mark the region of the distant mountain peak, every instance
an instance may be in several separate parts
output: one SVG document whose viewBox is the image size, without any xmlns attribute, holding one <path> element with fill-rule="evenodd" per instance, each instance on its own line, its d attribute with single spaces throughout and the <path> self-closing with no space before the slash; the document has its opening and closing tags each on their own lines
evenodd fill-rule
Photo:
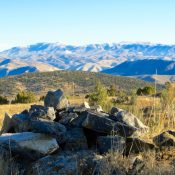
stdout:
<svg viewBox="0 0 175 175">
<path fill-rule="evenodd" d="M 82 46 L 68 45 L 60 43 L 52 43 L 42 42 L 34 44 L 24 47 L 14 47 L 8 50 L 0 52 L 0 77 L 7 76 L 10 74 L 7 72 L 28 66 L 32 66 L 34 71 L 42 71 L 65 70 L 79 70 L 92 71 L 96 72 L 101 71 L 112 68 L 118 65 L 127 61 L 133 61 L 133 63 L 138 60 L 162 60 L 175 61 L 175 45 L 157 44 L 137 42 L 136 43 L 128 42 L 115 43 L 91 44 L 84 45 Z M 167 67 L 167 70 L 170 70 L 174 68 L 173 64 Z M 3 73 L 6 72 L 6 74 Z"/>
</svg>

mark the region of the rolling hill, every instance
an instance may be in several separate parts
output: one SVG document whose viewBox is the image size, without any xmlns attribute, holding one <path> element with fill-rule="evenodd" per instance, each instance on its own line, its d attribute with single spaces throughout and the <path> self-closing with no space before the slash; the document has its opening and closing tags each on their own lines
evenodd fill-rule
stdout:
<svg viewBox="0 0 175 175">
<path fill-rule="evenodd" d="M 144 81 L 126 77 L 118 76 L 113 76 L 105 74 L 99 73 L 88 72 L 80 71 L 55 71 L 51 72 L 48 72 L 28 73 L 20 75 L 14 76 L 5 77 L 0 79 L 0 95 L 6 96 L 10 99 L 13 99 L 16 94 L 21 90 L 26 90 L 34 92 L 39 97 L 45 94 L 49 90 L 51 90 L 61 88 L 68 94 L 85 94 L 91 91 L 94 86 L 98 80 L 99 80 L 108 87 L 113 84 L 115 84 L 119 89 L 123 90 L 128 93 L 131 93 L 133 89 L 134 90 L 138 89 L 139 87 L 143 87 L 147 85 L 152 85 L 152 84 Z"/>
</svg>

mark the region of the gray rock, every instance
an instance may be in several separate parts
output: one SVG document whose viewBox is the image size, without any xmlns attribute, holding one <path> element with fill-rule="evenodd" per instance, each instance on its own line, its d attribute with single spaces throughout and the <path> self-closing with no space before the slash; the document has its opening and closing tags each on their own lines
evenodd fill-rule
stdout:
<svg viewBox="0 0 175 175">
<path fill-rule="evenodd" d="M 97 144 L 100 154 L 102 154 L 110 152 L 110 151 L 115 152 L 123 153 L 123 152 L 125 148 L 125 139 L 123 137 L 117 136 L 100 136 L 99 138 L 98 136 L 97 143 Z"/>
<path fill-rule="evenodd" d="M 142 139 L 138 138 L 126 138 L 126 146 L 124 152 L 124 153 L 127 157 L 130 153 L 135 153 L 137 154 L 141 152 L 151 151 L 152 149 L 153 151 L 157 148 L 156 147 L 154 144 Z"/>
<path fill-rule="evenodd" d="M 15 132 L 24 132 L 31 131 L 31 119 L 28 113 L 20 113 L 22 114 L 17 114 L 13 115 L 11 119 L 12 123 L 12 127 L 11 130 L 13 130 Z"/>
<path fill-rule="evenodd" d="M 108 118 L 104 114 L 100 113 L 92 112 L 88 112 L 86 117 L 82 124 L 83 127 L 97 132 L 110 134 L 115 124 L 115 122 L 114 122 Z"/>
<path fill-rule="evenodd" d="M 46 107 L 39 105 L 32 105 L 29 111 L 29 113 L 30 117 L 35 119 L 40 118 L 51 120 L 53 121 L 56 117 L 55 115 L 55 111 L 53 107 Z"/>
<path fill-rule="evenodd" d="M 0 137 L 0 143 L 4 148 L 9 149 L 9 146 L 11 151 L 11 152 L 16 155 L 26 156 L 26 159 L 29 158 L 35 159 L 43 156 L 52 153 L 58 149 L 59 147 L 57 143 L 56 139 L 53 138 L 47 135 L 42 134 L 38 133 L 26 132 L 22 132 L 24 133 L 16 133 L 10 134 L 12 133 L 2 134 Z"/>
<path fill-rule="evenodd" d="M 42 119 L 41 118 L 37 120 L 33 120 L 28 114 L 17 114 L 12 117 L 13 130 L 16 132 L 27 132 L 31 131 L 37 133 L 41 133 L 50 135 L 56 138 L 59 143 L 65 142 L 64 141 L 64 134 L 66 131 L 66 130 L 65 126 L 59 123 L 48 120 Z"/>
<path fill-rule="evenodd" d="M 88 149 L 87 141 L 82 128 L 73 128 L 66 132 L 66 140 L 65 144 L 64 149 L 65 150 L 73 151 L 84 150 Z"/>
<path fill-rule="evenodd" d="M 111 119 L 108 114 L 99 112 L 96 112 L 92 110 L 90 111 L 91 110 L 82 112 L 77 116 L 77 114 L 75 115 L 75 119 L 74 117 L 70 119 L 71 118 L 68 118 L 69 126 L 75 127 L 84 128 L 103 134 L 108 134 L 110 135 L 113 131 L 118 135 L 125 137 L 128 137 L 132 135 L 139 129 L 131 126 L 121 122 L 117 121 Z M 64 121 L 60 123 L 67 123 L 67 121 L 66 120 L 62 120 Z"/>
<path fill-rule="evenodd" d="M 71 121 L 78 117 L 79 116 L 75 113 L 74 113 L 70 112 L 72 113 L 64 112 L 61 114 L 60 115 L 61 120 L 60 118 L 59 122 L 60 123 L 64 125 L 69 125 Z"/>
<path fill-rule="evenodd" d="M 44 101 L 44 106 L 47 107 L 52 107 L 56 110 L 60 110 L 60 109 L 69 107 L 69 104 L 67 99 L 64 95 L 63 91 L 59 89 L 55 91 L 49 91 L 46 95 Z"/>
<path fill-rule="evenodd" d="M 153 138 L 153 142 L 158 146 L 160 147 L 165 146 L 175 146 L 175 131 L 168 130 L 170 131 L 166 131 L 158 135 Z"/>
<path fill-rule="evenodd" d="M 122 111 L 124 110 L 117 107 L 112 107 L 111 111 L 110 112 L 111 115 L 114 115 L 121 111 Z"/>
<path fill-rule="evenodd" d="M 85 116 L 81 118 L 81 122 L 80 123 L 82 126 L 83 127 L 93 131 L 96 132 L 104 134 L 108 134 L 109 136 L 112 132 L 116 132 L 114 133 L 123 137 L 128 137 L 132 135 L 137 131 L 137 128 L 126 124 L 124 123 L 115 121 L 111 119 L 110 118 L 107 114 L 103 113 L 92 112 L 88 111 Z"/>
<path fill-rule="evenodd" d="M 138 136 L 144 133 L 148 132 L 149 128 L 150 127 L 148 127 L 141 122 L 138 118 L 131 113 L 125 110 L 126 111 L 118 111 L 120 112 L 116 113 L 115 114 L 110 116 L 109 118 L 115 121 L 120 122 L 124 124 L 129 127 L 136 128 L 137 132 L 134 133 Z"/>
<path fill-rule="evenodd" d="M 79 117 L 74 118 L 70 121 L 70 125 L 74 127 L 82 127 L 82 123 L 84 122 L 87 117 L 88 113 L 87 111 L 83 111 L 85 112 L 81 112 L 78 116 Z"/>
<path fill-rule="evenodd" d="M 92 175 L 98 164 L 100 164 L 100 159 L 101 161 L 102 157 L 96 156 L 93 152 L 89 151 L 82 151 L 78 152 L 67 152 L 56 155 L 51 156 L 47 156 L 39 160 L 35 163 L 33 164 L 31 174 L 34 175 L 42 174 L 47 175 L 59 175 L 57 174 L 64 175 Z"/>
<path fill-rule="evenodd" d="M 66 130 L 65 126 L 59 123 L 46 120 L 41 120 L 43 121 L 37 120 L 32 120 L 30 123 L 31 132 L 32 131 L 36 133 L 42 133 L 47 134 L 53 136 L 57 136 L 59 139 L 59 135 L 60 137 L 62 133 L 63 135 L 66 131 Z"/>
<path fill-rule="evenodd" d="M 12 128 L 12 124 L 11 117 L 9 114 L 5 113 L 5 116 L 2 123 L 2 127 L 0 132 L 0 136 L 2 133 L 6 133 Z"/>
</svg>

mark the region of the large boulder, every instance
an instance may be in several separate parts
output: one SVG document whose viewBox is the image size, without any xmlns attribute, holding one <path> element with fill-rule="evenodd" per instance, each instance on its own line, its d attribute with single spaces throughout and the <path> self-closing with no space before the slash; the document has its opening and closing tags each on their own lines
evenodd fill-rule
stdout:
<svg viewBox="0 0 175 175">
<path fill-rule="evenodd" d="M 47 135 L 42 134 L 38 133 L 26 132 L 22 132 L 24 133 L 15 133 L 11 134 L 11 133 L 2 134 L 0 137 L 0 142 L 1 146 L 5 148 L 5 149 L 9 149 L 10 146 L 10 151 L 11 151 L 13 155 L 21 155 L 19 156 L 24 157 L 27 159 L 36 159 L 52 153 L 56 151 L 59 147 L 57 143 L 56 139 L 53 138 Z"/>
<path fill-rule="evenodd" d="M 125 148 L 125 139 L 123 137 L 117 136 L 100 136 L 100 138 L 99 136 L 97 140 L 97 144 L 100 154 L 102 154 L 107 153 L 111 151 L 112 152 L 116 152 L 123 153 L 123 152 Z"/>
<path fill-rule="evenodd" d="M 32 105 L 29 111 L 29 113 L 30 117 L 35 119 L 40 118 L 51 120 L 53 121 L 56 117 L 55 115 L 55 111 L 53 107 L 46 107 L 39 105 Z"/>
<path fill-rule="evenodd" d="M 137 129 L 137 132 L 134 132 L 138 135 L 143 134 L 141 133 L 145 133 L 150 129 L 145 125 L 134 115 L 126 110 L 122 110 L 124 111 L 120 111 L 116 113 L 113 114 L 115 115 L 110 115 L 110 117 L 109 118 L 115 121 L 120 122 L 128 126 L 128 127 L 132 127 Z"/>
<path fill-rule="evenodd" d="M 84 150 L 88 149 L 87 141 L 82 128 L 74 128 L 70 129 L 70 130 L 66 132 L 66 138 L 65 145 L 63 149 L 66 150 L 73 151 Z"/>
<path fill-rule="evenodd" d="M 56 110 L 61 110 L 59 109 L 67 108 L 69 105 L 67 98 L 65 97 L 63 91 L 59 89 L 55 91 L 48 91 L 48 92 L 45 97 L 44 102 L 44 106 L 47 107 L 52 107 Z"/>
<path fill-rule="evenodd" d="M 169 131 L 166 131 L 158 135 L 153 138 L 153 142 L 158 146 L 160 147 L 165 146 L 175 146 L 175 131 L 167 130 Z"/>
<path fill-rule="evenodd" d="M 74 174 L 81 175 L 90 175 L 94 174 L 95 171 L 98 166 L 98 165 L 103 158 L 102 156 L 98 156 L 92 152 L 90 151 L 82 151 L 78 152 L 67 152 L 51 156 L 47 156 L 35 162 L 32 167 L 31 174 L 34 175 L 38 175 L 38 171 L 40 174 L 49 175 L 59 175 L 57 174 L 64 175 L 76 175 Z"/>
<path fill-rule="evenodd" d="M 123 137 L 128 137 L 132 135 L 133 135 L 133 133 L 137 131 L 137 128 L 126 124 L 121 122 L 120 122 L 110 119 L 109 115 L 104 113 L 99 113 L 90 111 L 86 113 L 88 115 L 83 118 L 81 118 L 83 122 L 81 123 L 83 128 L 85 128 L 102 134 L 106 134 L 110 135 L 112 132 Z"/>
<path fill-rule="evenodd" d="M 103 114 L 104 113 L 88 112 L 87 115 L 82 123 L 82 125 L 83 127 L 97 132 L 110 134 L 115 124 L 116 123 L 111 120 L 112 119 L 107 118 L 107 115 Z"/>
</svg>

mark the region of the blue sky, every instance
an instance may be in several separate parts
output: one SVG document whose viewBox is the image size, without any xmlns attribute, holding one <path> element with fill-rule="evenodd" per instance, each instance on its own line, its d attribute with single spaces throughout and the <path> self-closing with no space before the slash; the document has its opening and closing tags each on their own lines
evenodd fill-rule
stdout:
<svg viewBox="0 0 175 175">
<path fill-rule="evenodd" d="M 126 41 L 133 42 L 145 42 L 162 43 L 175 44 L 175 0 L 0 0 L 0 49 L 2 49 L 14 46 L 20 46 L 40 42 L 59 42 L 67 44 L 74 44 L 79 45 L 91 43 L 109 43 Z"/>
</svg>

